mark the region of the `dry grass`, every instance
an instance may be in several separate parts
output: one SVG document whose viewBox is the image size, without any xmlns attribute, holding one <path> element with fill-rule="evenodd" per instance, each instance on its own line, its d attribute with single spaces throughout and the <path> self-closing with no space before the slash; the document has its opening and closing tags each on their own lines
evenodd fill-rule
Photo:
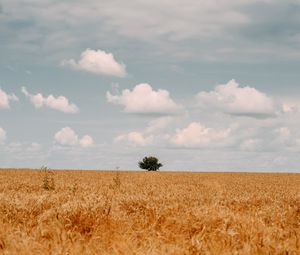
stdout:
<svg viewBox="0 0 300 255">
<path fill-rule="evenodd" d="M 116 172 L 76 171 L 55 171 L 53 177 L 55 184 L 55 190 L 43 189 L 43 172 L 31 170 L 5 170 L 0 170 L 0 254 L 206 254 L 300 254 L 300 174 L 257 174 L 235 173 L 186 173 L 122 172 L 117 177 Z"/>
</svg>

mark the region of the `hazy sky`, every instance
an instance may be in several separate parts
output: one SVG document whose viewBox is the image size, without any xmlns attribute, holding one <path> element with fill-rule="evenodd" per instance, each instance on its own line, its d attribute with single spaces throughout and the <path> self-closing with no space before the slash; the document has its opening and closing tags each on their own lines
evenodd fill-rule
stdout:
<svg viewBox="0 0 300 255">
<path fill-rule="evenodd" d="M 39 167 L 46 165 L 52 168 L 107 169 L 137 169 L 137 163 L 144 155 L 156 155 L 164 165 L 163 170 L 236 171 L 279 171 L 294 172 L 300 169 L 300 1 L 256 0 L 156 0 L 148 1 L 98 0 L 74 1 L 60 0 L 0 0 L 0 167 Z"/>
</svg>

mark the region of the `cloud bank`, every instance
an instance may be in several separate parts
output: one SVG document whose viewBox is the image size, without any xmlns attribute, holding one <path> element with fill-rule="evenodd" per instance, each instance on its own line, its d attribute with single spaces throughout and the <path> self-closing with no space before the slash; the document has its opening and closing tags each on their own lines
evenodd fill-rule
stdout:
<svg viewBox="0 0 300 255">
<path fill-rule="evenodd" d="M 49 95 L 48 97 L 44 97 L 41 93 L 39 93 L 35 95 L 30 94 L 25 87 L 22 87 L 22 92 L 25 96 L 29 98 L 31 102 L 35 107 L 36 108 L 48 107 L 48 108 L 57 110 L 66 113 L 75 113 L 79 112 L 79 108 L 74 104 L 69 102 L 68 98 L 67 98 L 63 96 L 54 97 L 53 95 Z"/>
<path fill-rule="evenodd" d="M 82 52 L 79 60 L 77 61 L 73 59 L 63 60 L 61 64 L 64 66 L 72 67 L 71 68 L 102 75 L 107 75 L 111 76 L 124 77 L 126 76 L 126 66 L 122 63 L 118 63 L 115 59 L 112 53 L 107 53 L 102 50 L 93 50 L 89 48 Z"/>
</svg>

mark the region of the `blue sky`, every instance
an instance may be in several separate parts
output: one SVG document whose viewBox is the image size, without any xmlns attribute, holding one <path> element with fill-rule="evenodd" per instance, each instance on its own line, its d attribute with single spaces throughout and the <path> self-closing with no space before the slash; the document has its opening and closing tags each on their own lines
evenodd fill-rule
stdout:
<svg viewBox="0 0 300 255">
<path fill-rule="evenodd" d="M 0 167 L 31 167 L 38 168 L 43 165 L 53 168 L 100 169 L 137 169 L 137 163 L 144 155 L 157 155 L 161 160 L 165 170 L 226 171 L 273 171 L 298 172 L 300 163 L 300 101 L 299 71 L 300 57 L 300 1 L 211 0 L 187 1 L 168 0 L 162 1 L 127 1 L 115 0 L 109 1 L 1 0 L 0 8 Z"/>
</svg>

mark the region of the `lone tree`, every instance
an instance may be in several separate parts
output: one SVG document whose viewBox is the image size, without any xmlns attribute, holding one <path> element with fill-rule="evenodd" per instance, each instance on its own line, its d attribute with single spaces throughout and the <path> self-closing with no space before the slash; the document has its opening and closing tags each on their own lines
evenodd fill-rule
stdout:
<svg viewBox="0 0 300 255">
<path fill-rule="evenodd" d="M 163 166 L 161 163 L 158 163 L 158 159 L 156 157 L 150 156 L 148 157 L 144 157 L 143 160 L 138 163 L 140 168 L 143 169 L 150 171 L 155 171 L 159 170 L 159 168 Z"/>
</svg>

